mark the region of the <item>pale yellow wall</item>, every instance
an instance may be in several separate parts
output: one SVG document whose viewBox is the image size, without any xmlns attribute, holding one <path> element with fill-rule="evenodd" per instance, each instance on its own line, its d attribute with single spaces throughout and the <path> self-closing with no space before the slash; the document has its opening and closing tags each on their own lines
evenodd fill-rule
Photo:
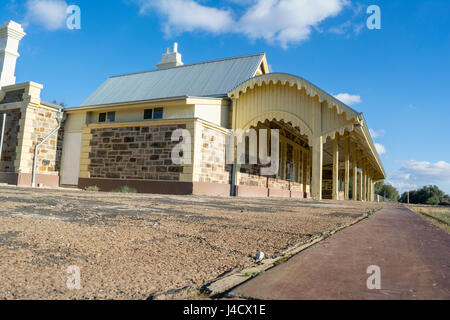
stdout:
<svg viewBox="0 0 450 320">
<path fill-rule="evenodd" d="M 215 105 L 195 105 L 195 117 L 202 119 L 217 125 L 225 128 L 229 128 L 229 112 L 230 108 L 229 106 Z"/>
<path fill-rule="evenodd" d="M 242 128 L 246 129 L 249 125 L 256 125 L 264 117 L 270 120 L 272 116 L 280 120 L 290 121 L 293 118 L 300 118 L 302 123 L 293 123 L 294 126 L 299 125 L 302 133 L 311 135 L 313 127 L 313 109 L 321 107 L 319 101 L 306 95 L 305 89 L 300 91 L 295 87 L 283 86 L 280 84 L 272 85 L 263 84 L 261 87 L 256 87 L 239 96 L 237 108 L 236 128 Z M 263 116 L 260 120 L 259 115 Z"/>
<path fill-rule="evenodd" d="M 247 91 L 239 96 L 237 100 L 237 107 L 236 128 L 241 128 L 246 129 L 250 126 L 256 125 L 258 121 L 263 121 L 266 119 L 272 120 L 273 118 L 287 122 L 291 122 L 293 126 L 298 126 L 302 134 L 306 134 L 310 140 L 314 136 L 324 136 L 324 140 L 329 135 L 334 139 L 334 133 L 344 129 L 353 130 L 354 121 L 347 119 L 345 113 L 338 115 L 334 108 L 329 108 L 326 102 L 320 103 L 317 97 L 311 97 L 306 93 L 305 89 L 298 90 L 297 86 L 283 85 L 281 83 L 273 84 L 262 83 L 262 86 L 256 86 L 252 89 Z"/>
<path fill-rule="evenodd" d="M 65 131 L 82 132 L 82 126 L 86 124 L 93 124 L 98 123 L 99 114 L 112 111 L 116 112 L 116 116 L 115 123 L 135 122 L 144 121 L 152 121 L 150 120 L 144 120 L 144 110 L 148 109 L 163 108 L 163 120 L 178 119 L 188 119 L 199 118 L 225 128 L 229 128 L 230 108 L 229 103 L 222 103 L 218 102 L 214 104 L 195 103 L 202 100 L 197 100 L 192 103 L 161 105 L 150 104 L 148 105 L 142 104 L 137 107 L 133 106 L 128 107 L 124 105 L 107 108 L 85 110 L 80 110 L 68 111 Z"/>
<path fill-rule="evenodd" d="M 85 123 L 86 125 L 86 113 L 75 113 L 73 114 L 66 115 L 66 116 L 64 124 L 64 131 L 67 132 L 82 132 L 82 128 Z"/>
</svg>

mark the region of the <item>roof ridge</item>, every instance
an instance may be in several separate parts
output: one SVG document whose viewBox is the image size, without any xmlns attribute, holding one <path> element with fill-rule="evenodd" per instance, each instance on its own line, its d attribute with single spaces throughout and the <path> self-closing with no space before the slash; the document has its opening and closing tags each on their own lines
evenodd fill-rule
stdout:
<svg viewBox="0 0 450 320">
<path fill-rule="evenodd" d="M 116 78 L 134 75 L 139 74 L 154 72 L 168 70 L 179 68 L 187 67 L 197 65 L 212 63 L 225 61 L 237 59 L 263 55 L 266 53 L 262 52 L 260 53 L 252 54 L 237 56 L 226 58 L 211 60 L 189 64 L 169 68 L 161 69 L 155 69 L 143 71 L 124 74 L 111 76 L 108 78 Z"/>
</svg>

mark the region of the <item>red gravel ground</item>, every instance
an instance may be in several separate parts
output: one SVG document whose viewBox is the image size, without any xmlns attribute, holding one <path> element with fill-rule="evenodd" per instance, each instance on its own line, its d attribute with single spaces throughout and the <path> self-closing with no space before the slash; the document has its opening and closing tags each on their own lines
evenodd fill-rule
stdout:
<svg viewBox="0 0 450 320">
<path fill-rule="evenodd" d="M 0 186 L 0 295 L 0 299 L 146 299 L 157 294 L 188 287 L 197 290 L 227 271 L 253 264 L 252 258 L 260 249 L 268 258 L 276 256 L 279 251 L 317 235 L 353 221 L 369 209 L 379 208 L 381 204 L 325 201 L 321 202 L 279 199 L 239 199 L 190 196 L 132 195 L 112 193 L 90 193 L 74 190 L 37 190 Z M 67 268 L 74 265 L 81 269 L 81 290 L 68 290 L 66 283 L 68 277 Z"/>
</svg>

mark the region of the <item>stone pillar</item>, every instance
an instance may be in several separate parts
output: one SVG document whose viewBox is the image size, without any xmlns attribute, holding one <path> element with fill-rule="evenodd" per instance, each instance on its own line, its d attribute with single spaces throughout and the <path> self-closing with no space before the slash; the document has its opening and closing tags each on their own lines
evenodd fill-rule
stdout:
<svg viewBox="0 0 450 320">
<path fill-rule="evenodd" d="M 339 137 L 337 133 L 333 142 L 333 162 L 332 183 L 332 196 L 333 200 L 338 200 L 339 190 Z"/>
<path fill-rule="evenodd" d="M 0 88 L 5 86 L 14 85 L 16 82 L 15 71 L 17 58 L 19 57 L 18 49 L 20 40 L 26 35 L 21 25 L 13 21 L 8 21 L 0 26 Z"/>
<path fill-rule="evenodd" d="M 345 196 L 345 200 L 349 200 L 349 196 L 350 176 L 350 139 L 348 136 L 345 142 L 345 167 L 344 180 L 345 188 L 344 186 Z"/>
</svg>

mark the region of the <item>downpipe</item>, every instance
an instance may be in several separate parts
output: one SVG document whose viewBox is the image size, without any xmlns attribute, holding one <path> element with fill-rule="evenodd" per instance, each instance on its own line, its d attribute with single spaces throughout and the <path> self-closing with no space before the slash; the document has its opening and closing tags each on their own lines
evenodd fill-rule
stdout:
<svg viewBox="0 0 450 320">
<path fill-rule="evenodd" d="M 33 166 L 32 183 L 32 187 L 35 188 L 36 186 L 36 181 L 37 163 L 38 151 L 41 145 L 42 145 L 60 129 L 62 124 L 62 120 L 64 115 L 64 110 L 61 110 L 59 113 L 58 126 L 46 137 L 40 142 L 36 145 L 34 153 Z"/>
<path fill-rule="evenodd" d="M 0 142 L 0 161 L 1 163 L 1 158 L 2 154 L 4 139 L 6 123 L 6 113 L 7 112 L 3 113 L 2 129 L 1 133 Z"/>
</svg>

